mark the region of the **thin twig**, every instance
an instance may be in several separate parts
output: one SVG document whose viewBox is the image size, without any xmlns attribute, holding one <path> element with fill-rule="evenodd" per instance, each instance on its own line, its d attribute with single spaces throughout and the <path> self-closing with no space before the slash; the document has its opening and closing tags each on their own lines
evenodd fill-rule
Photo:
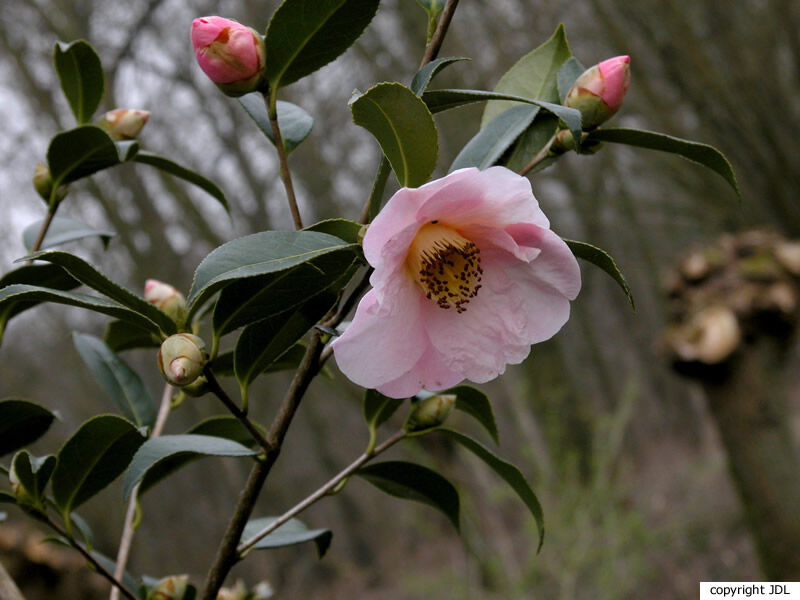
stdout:
<svg viewBox="0 0 800 600">
<path fill-rule="evenodd" d="M 139 483 L 133 489 L 125 517 L 123 530 L 117 554 L 114 576 L 118 581 L 122 580 L 127 565 L 136 528 L 135 524 L 138 502 L 138 495 Z M 162 434 L 170 412 L 172 392 L 172 386 L 165 383 L 158 412 L 153 428 L 150 439 L 157 438 Z M 119 600 L 119 588 L 113 587 L 108 600 Z"/>
<path fill-rule="evenodd" d="M 436 58 L 440 50 L 451 21 L 458 4 L 459 0 L 448 0 L 446 5 L 440 17 L 435 31 L 430 41 L 427 45 L 420 65 L 422 67 Z"/>
<path fill-rule="evenodd" d="M 518 172 L 519 175 L 524 176 L 540 163 L 548 157 L 551 148 L 556 138 L 555 134 L 534 157 L 523 167 Z"/>
<path fill-rule="evenodd" d="M 43 242 L 47 232 L 50 226 L 55 215 L 55 210 L 48 210 L 47 214 L 43 222 L 42 226 L 32 247 L 30 253 L 38 252 Z"/>
<path fill-rule="evenodd" d="M 299 230 L 303 228 L 302 220 L 299 212 L 290 170 L 288 164 L 288 158 L 279 126 L 278 122 L 277 111 L 270 104 L 269 96 L 264 96 L 267 105 L 274 142 L 279 157 L 280 169 L 280 176 L 285 189 L 289 206 L 296 229 Z"/>
<path fill-rule="evenodd" d="M 370 453 L 365 453 L 312 494 L 280 516 L 259 532 L 238 546 L 237 553 L 243 558 L 250 549 L 260 540 L 283 524 L 332 492 L 344 481 L 352 475 L 363 465 L 407 436 L 405 431 L 401 430 L 376 448 Z"/>
<path fill-rule="evenodd" d="M 209 366 L 207 364 L 204 368 L 203 373 L 207 379 L 210 390 L 218 397 L 229 411 L 240 421 L 261 447 L 267 452 L 272 451 L 272 446 L 255 424 L 248 418 L 246 414 L 228 395 L 220 385 Z"/>
</svg>

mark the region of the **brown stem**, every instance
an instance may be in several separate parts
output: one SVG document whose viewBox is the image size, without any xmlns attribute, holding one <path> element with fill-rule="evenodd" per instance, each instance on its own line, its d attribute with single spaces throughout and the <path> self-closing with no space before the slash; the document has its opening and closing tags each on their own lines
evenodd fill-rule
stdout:
<svg viewBox="0 0 800 600">
<path fill-rule="evenodd" d="M 518 171 L 518 175 L 524 176 L 542 161 L 548 157 L 551 147 L 555 140 L 555 134 L 537 154 L 533 157 L 529 163 L 528 163 Z"/>
<path fill-rule="evenodd" d="M 420 66 L 421 67 L 432 61 L 437 57 L 458 4 L 459 0 L 448 0 L 446 5 L 440 17 L 435 31 L 430 41 L 427 45 Z"/>
<path fill-rule="evenodd" d="M 137 497 L 139 484 L 137 484 L 131 495 L 125 517 L 123 530 L 117 554 L 114 576 L 116 580 L 122 580 L 128 561 L 135 531 L 135 523 L 138 501 Z M 162 395 L 159 409 L 150 439 L 158 438 L 163 431 L 170 412 L 172 388 L 169 384 L 165 384 Z M 120 591 L 118 587 L 113 587 L 108 600 L 118 600 Z"/>
<path fill-rule="evenodd" d="M 288 164 L 288 156 L 286 152 L 278 122 L 277 112 L 270 104 L 269 98 L 265 95 L 265 100 L 268 105 L 268 110 L 274 142 L 279 157 L 280 169 L 280 176 L 285 188 L 290 209 L 296 230 L 304 228 L 299 211 L 295 194 L 290 170 Z"/>
<path fill-rule="evenodd" d="M 262 448 L 268 453 L 273 449 L 272 444 L 266 439 L 262 433 L 248 417 L 244 411 L 232 400 L 220 385 L 213 373 L 210 367 L 206 365 L 203 371 L 211 390 L 222 402 L 225 406 L 244 426 Z"/>
<path fill-rule="evenodd" d="M 48 209 L 48 211 L 41 228 L 32 248 L 31 249 L 31 253 L 38 252 L 43 242 L 47 232 L 48 231 L 54 217 L 56 211 L 52 209 Z"/>
</svg>

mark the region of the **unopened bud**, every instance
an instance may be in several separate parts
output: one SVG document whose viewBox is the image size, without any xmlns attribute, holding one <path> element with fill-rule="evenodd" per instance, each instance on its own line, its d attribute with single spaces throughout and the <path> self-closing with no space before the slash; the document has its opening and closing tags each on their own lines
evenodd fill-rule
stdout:
<svg viewBox="0 0 800 600">
<path fill-rule="evenodd" d="M 9 481 L 12 492 L 20 505 L 30 505 L 34 503 L 33 499 L 25 488 L 21 483 L 17 474 L 15 466 L 15 461 L 12 461 L 9 471 Z"/>
<path fill-rule="evenodd" d="M 457 398 L 455 394 L 439 394 L 418 402 L 412 411 L 407 420 L 405 427 L 407 432 L 414 432 L 429 429 L 443 424 L 449 416 L 454 408 Z"/>
<path fill-rule="evenodd" d="M 233 588 L 222 588 L 218 593 L 217 600 L 250 600 L 251 596 L 242 580 L 237 580 Z"/>
<path fill-rule="evenodd" d="M 258 32 L 235 21 L 216 16 L 193 19 L 191 37 L 198 64 L 208 77 L 227 95 L 236 97 L 261 89 L 264 80 L 266 51 L 263 38 Z"/>
<path fill-rule="evenodd" d="M 144 298 L 150 303 L 154 305 L 168 315 L 177 323 L 181 322 L 185 319 L 186 313 L 186 301 L 184 297 L 177 289 L 170 285 L 154 279 L 150 279 L 145 282 L 144 291 Z"/>
<path fill-rule="evenodd" d="M 186 594 L 188 583 L 188 575 L 176 575 L 162 578 L 150 591 L 147 596 L 147 600 L 183 600 Z"/>
<path fill-rule="evenodd" d="M 208 358 L 205 344 L 202 339 L 195 335 L 184 333 L 180 333 L 168 337 L 162 344 L 159 350 L 158 357 L 159 368 L 167 381 L 173 385 L 182 387 L 191 384 L 201 375 Z"/>
<path fill-rule="evenodd" d="M 53 186 L 53 182 L 49 168 L 44 163 L 38 162 L 35 168 L 33 178 L 33 185 L 36 191 L 45 202 L 49 202 Z M 63 185 L 58 188 L 55 198 L 56 203 L 60 202 L 67 194 L 67 186 Z"/>
<path fill-rule="evenodd" d="M 146 123 L 150 115 L 148 111 L 133 109 L 119 108 L 106 113 L 100 118 L 99 125 L 108 132 L 111 138 L 118 141 L 129 140 L 136 138 Z"/>
<path fill-rule="evenodd" d="M 622 104 L 629 85 L 630 77 L 630 60 L 628 56 L 618 56 L 602 62 L 588 69 L 578 77 L 567 94 L 564 102 L 565 106 L 579 110 L 582 116 L 582 126 L 584 130 L 591 130 L 606 121 L 617 112 Z"/>
</svg>

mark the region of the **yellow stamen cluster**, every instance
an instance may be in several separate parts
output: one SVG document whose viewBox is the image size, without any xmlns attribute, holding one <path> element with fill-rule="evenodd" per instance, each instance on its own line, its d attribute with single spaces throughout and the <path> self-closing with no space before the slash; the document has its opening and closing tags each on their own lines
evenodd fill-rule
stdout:
<svg viewBox="0 0 800 600">
<path fill-rule="evenodd" d="M 415 281 L 419 284 L 428 299 L 435 301 L 440 308 L 446 309 L 455 308 L 458 313 L 465 312 L 471 299 L 476 297 L 481 286 L 482 272 L 479 248 L 472 242 L 451 228 L 433 221 L 421 228 L 410 246 L 406 261 L 406 265 Z"/>
</svg>

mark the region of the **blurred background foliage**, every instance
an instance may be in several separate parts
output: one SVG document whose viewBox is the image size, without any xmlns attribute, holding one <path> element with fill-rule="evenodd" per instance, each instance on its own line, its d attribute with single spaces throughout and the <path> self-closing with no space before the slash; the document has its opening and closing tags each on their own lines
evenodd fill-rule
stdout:
<svg viewBox="0 0 800 600">
<path fill-rule="evenodd" d="M 359 482 L 308 512 L 305 522 L 335 529 L 332 551 L 319 563 L 308 547 L 252 556 L 233 573 L 252 583 L 267 579 L 283 598 L 516 598 L 601 599 L 694 597 L 699 580 L 745 580 L 761 578 L 758 561 L 701 389 L 671 374 L 659 341 L 667 315 L 661 276 L 689 247 L 723 233 L 761 225 L 795 237 L 800 231 L 800 5 L 790 0 L 737 0 L 725 3 L 678 0 L 463 0 L 441 53 L 473 58 L 444 71 L 433 86 L 492 89 L 503 72 L 564 22 L 573 52 L 587 66 L 614 55 L 631 54 L 632 84 L 624 107 L 612 124 L 655 130 L 715 145 L 731 159 L 744 194 L 741 204 L 714 174 L 675 157 L 624 147 L 607 147 L 594 156 L 568 156 L 532 178 L 535 193 L 558 234 L 608 249 L 629 279 L 638 305 L 634 314 L 615 284 L 594 268 L 584 269 L 584 287 L 568 324 L 554 340 L 535 347 L 529 360 L 486 387 L 498 413 L 503 455 L 522 467 L 544 504 L 548 532 L 542 552 L 537 556 L 535 527 L 527 513 L 490 472 L 438 439 L 405 450 L 452 475 L 463 492 L 465 536 L 461 540 L 438 513 L 380 496 Z M 29 182 L 51 136 L 72 124 L 50 63 L 54 41 L 86 38 L 96 47 L 108 72 L 104 110 L 124 106 L 153 112 L 140 138 L 143 148 L 176 158 L 222 185 L 232 206 L 229 219 L 214 200 L 160 173 L 127 164 L 75 185 L 60 212 L 118 232 L 106 253 L 98 242 L 71 248 L 131 288 L 140 290 L 148 277 L 188 290 L 193 269 L 207 252 L 226 240 L 262 229 L 291 227 L 274 152 L 237 103 L 219 93 L 196 66 L 188 36 L 194 16 L 221 14 L 263 30 L 278 1 L 133 0 L 123 3 L 88 0 L 4 0 L 0 5 L 0 212 L 0 255 L 5 273 L 24 251 L 19 232 L 46 211 Z M 317 74 L 287 88 L 284 96 L 315 117 L 314 131 L 290 158 L 306 223 L 338 215 L 357 218 L 379 160 L 378 148 L 368 133 L 353 125 L 347 105 L 351 92 L 384 80 L 411 80 L 425 43 L 426 17 L 414 0 L 385 0 L 372 26 L 346 55 Z M 71 330 L 103 335 L 104 321 L 63 307 L 40 307 L 12 321 L 0 351 L 0 396 L 26 396 L 58 410 L 63 420 L 35 449 L 47 452 L 91 414 L 111 408 L 72 347 Z M 162 575 L 187 570 L 200 581 L 244 479 L 246 465 L 215 459 L 197 463 L 147 494 L 143 500 L 144 521 L 133 547 L 132 572 Z M 319 377 L 305 401 L 255 516 L 274 514 L 299 500 L 362 450 L 366 437 L 359 409 L 360 394 L 331 367 L 330 378 Z M 472 106 L 438 116 L 442 147 L 438 177 L 477 129 L 482 107 Z M 118 488 L 111 488 L 87 505 L 100 551 L 114 553 L 124 510 Z M 209 397 L 189 401 L 172 417 L 169 428 L 177 433 L 218 409 Z M 254 413 L 267 419 L 287 382 L 278 374 L 251 395 Z M 151 351 L 126 354 L 157 393 L 161 383 Z M 796 393 L 789 395 L 796 426 L 799 406 Z M 786 385 L 797 391 L 796 375 Z"/>
</svg>

